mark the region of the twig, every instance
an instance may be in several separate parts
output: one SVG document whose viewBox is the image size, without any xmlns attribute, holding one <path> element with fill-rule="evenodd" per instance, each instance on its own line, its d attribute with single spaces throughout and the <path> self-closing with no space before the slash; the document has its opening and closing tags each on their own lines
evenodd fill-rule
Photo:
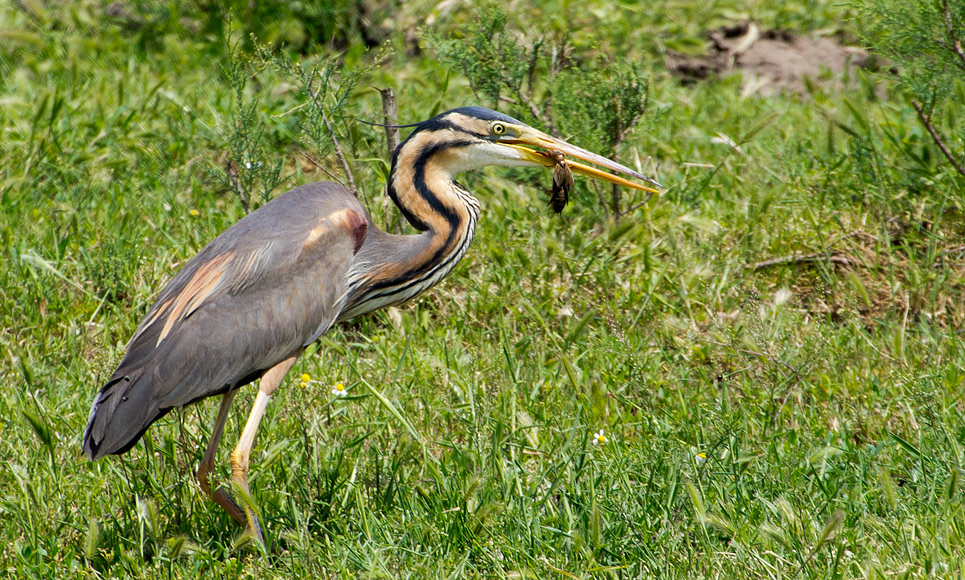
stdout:
<svg viewBox="0 0 965 580">
<path fill-rule="evenodd" d="M 610 148 L 611 154 L 615 157 L 621 145 L 640 119 L 648 106 L 646 104 L 642 110 L 633 117 L 622 130 L 618 131 Z M 625 212 L 621 210 L 622 200 L 622 192 L 619 185 L 613 184 L 611 191 L 611 201 L 613 205 L 614 213 L 614 221 L 618 221 L 621 216 L 636 208 L 639 204 L 630 209 Z M 643 203 L 649 202 L 650 197 L 649 194 Z"/>
<path fill-rule="evenodd" d="M 550 57 L 550 82 L 543 99 L 543 118 L 547 124 L 547 132 L 556 137 L 563 137 L 555 127 L 553 123 L 552 108 L 554 95 L 553 88 L 555 79 L 566 67 L 566 46 L 567 38 L 566 33 L 562 33 L 559 38 L 559 44 L 552 46 Z M 532 88 L 532 81 L 530 85 Z"/>
<path fill-rule="evenodd" d="M 643 206 L 647 204 L 652 197 L 654 193 L 648 191 L 644 199 L 628 208 L 623 214 L 629 214 Z"/>
<path fill-rule="evenodd" d="M 382 101 L 383 119 L 389 158 L 392 158 L 400 143 L 400 136 L 398 128 L 397 109 L 393 91 L 390 87 L 385 89 L 379 89 Z M 401 235 L 403 231 L 402 222 L 397 213 L 393 214 L 387 210 L 392 202 L 388 194 L 388 184 L 383 191 L 383 209 L 388 217 L 387 229 Z"/>
<path fill-rule="evenodd" d="M 503 102 L 514 105 L 518 105 L 518 101 L 517 100 L 507 96 L 500 94 L 498 99 Z"/>
<path fill-rule="evenodd" d="M 965 51 L 961 42 L 957 37 L 955 32 L 954 23 L 952 18 L 947 0 L 942 0 L 943 14 L 948 36 L 951 41 L 951 47 L 947 47 L 959 56 L 962 63 L 963 68 L 965 68 Z"/>
<path fill-rule="evenodd" d="M 400 142 L 399 132 L 398 128 L 394 125 L 398 123 L 397 116 L 397 109 L 392 87 L 384 89 L 378 89 L 381 95 L 384 126 L 387 142 L 388 155 L 391 158 Z"/>
<path fill-rule="evenodd" d="M 622 204 L 622 194 L 621 187 L 615 183 L 611 185 L 611 203 L 613 211 L 613 221 L 617 222 L 621 219 L 623 212 L 621 208 Z"/>
<path fill-rule="evenodd" d="M 357 196 L 357 188 L 351 168 L 341 148 L 333 127 L 330 122 L 327 115 L 324 111 L 321 111 L 323 121 L 331 137 L 336 155 L 345 173 L 349 185 L 349 189 L 353 195 Z"/>
<path fill-rule="evenodd" d="M 746 34 L 728 51 L 727 62 L 727 70 L 732 69 L 736 63 L 737 58 L 751 48 L 760 38 L 760 29 L 754 24 L 750 22 Z"/>
<path fill-rule="evenodd" d="M 930 115 L 926 116 L 919 102 L 913 99 L 912 104 L 915 109 L 919 119 L 923 124 L 931 136 L 936 145 L 938 146 L 945 156 L 958 172 L 961 176 L 965 177 L 965 168 L 952 154 L 943 141 L 930 121 Z"/>
<path fill-rule="evenodd" d="M 569 58 L 567 51 L 568 36 L 569 32 L 565 31 L 560 34 L 558 45 L 553 47 L 551 62 L 551 78 L 555 78 L 557 75 L 570 67 Z"/>
<path fill-rule="evenodd" d="M 839 242 L 854 237 L 864 238 L 876 243 L 880 241 L 878 237 L 866 232 L 859 230 L 853 230 L 853 231 L 843 234 L 838 235 L 827 242 L 826 246 L 833 246 Z"/>
<path fill-rule="evenodd" d="M 527 107 L 534 118 L 546 122 L 539 109 L 529 96 L 524 93 L 521 87 L 515 86 L 512 81 L 505 73 L 501 73 L 501 79 L 506 86 L 512 89 L 516 92 L 517 96 Z"/>
<path fill-rule="evenodd" d="M 776 363 L 785 367 L 797 376 L 800 376 L 800 371 L 788 363 L 784 361 L 774 358 L 766 354 L 758 352 L 748 349 L 740 348 L 713 340 L 707 340 L 708 343 L 711 344 L 726 348 L 732 348 L 736 351 L 758 357 L 773 363 Z M 786 374 L 784 378 L 788 378 Z"/>
<path fill-rule="evenodd" d="M 540 39 L 534 43 L 532 55 L 531 55 L 527 72 L 527 80 L 530 90 L 532 90 L 536 81 L 537 66 L 539 61 L 539 52 L 542 45 L 543 39 Z"/>
<path fill-rule="evenodd" d="M 311 163 L 327 175 L 333 179 L 338 180 L 338 177 L 331 172 L 316 160 L 305 152 L 300 153 Z"/>
<path fill-rule="evenodd" d="M 960 245 L 956 246 L 952 246 L 944 249 L 939 252 L 939 255 L 946 255 L 958 252 L 961 252 L 965 251 L 965 245 Z"/>
<path fill-rule="evenodd" d="M 627 125 L 627 126 L 618 133 L 611 149 L 613 150 L 614 155 L 626 138 L 635 127 L 635 126 L 646 111 L 647 106 L 645 105 L 644 109 L 639 112 Z"/>
<path fill-rule="evenodd" d="M 229 181 L 231 187 L 238 196 L 242 204 L 242 206 L 246 214 L 250 212 L 250 206 L 248 198 L 239 182 L 239 178 L 237 169 L 231 159 L 225 161 L 225 172 L 228 177 Z"/>
<path fill-rule="evenodd" d="M 348 182 L 348 187 L 353 196 L 357 196 L 357 188 L 351 168 L 337 138 L 333 127 L 324 109 L 319 102 L 319 93 L 313 90 L 309 84 L 308 91 L 313 100 L 313 107 L 317 107 L 331 139 L 332 140 L 335 153 L 342 167 Z"/>
<path fill-rule="evenodd" d="M 757 270 L 779 265 L 794 264 L 799 263 L 819 261 L 825 259 L 830 262 L 847 266 L 852 264 L 850 260 L 836 252 L 829 255 L 825 252 L 814 252 L 816 253 L 794 255 L 766 260 L 752 264 L 747 264 L 743 266 L 743 270 Z"/>
</svg>

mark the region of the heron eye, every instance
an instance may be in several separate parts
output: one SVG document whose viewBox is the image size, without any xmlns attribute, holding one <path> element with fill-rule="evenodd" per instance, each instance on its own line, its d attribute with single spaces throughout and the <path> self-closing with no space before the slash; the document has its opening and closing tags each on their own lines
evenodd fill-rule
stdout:
<svg viewBox="0 0 965 580">
<path fill-rule="evenodd" d="M 506 131 L 506 127 L 503 123 L 499 122 L 494 122 L 491 127 L 491 133 L 494 135 L 503 135 Z"/>
</svg>

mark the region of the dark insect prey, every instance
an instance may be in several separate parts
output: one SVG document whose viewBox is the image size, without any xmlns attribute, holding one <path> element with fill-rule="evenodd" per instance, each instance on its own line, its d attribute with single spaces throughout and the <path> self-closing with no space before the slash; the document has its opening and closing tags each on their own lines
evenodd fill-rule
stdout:
<svg viewBox="0 0 965 580">
<path fill-rule="evenodd" d="M 553 177 L 552 186 L 550 194 L 550 204 L 554 212 L 560 214 L 568 202 L 569 192 L 574 183 L 573 173 L 565 160 L 565 154 L 559 151 L 551 150 L 546 152 L 553 158 L 555 164 L 553 170 Z"/>
</svg>

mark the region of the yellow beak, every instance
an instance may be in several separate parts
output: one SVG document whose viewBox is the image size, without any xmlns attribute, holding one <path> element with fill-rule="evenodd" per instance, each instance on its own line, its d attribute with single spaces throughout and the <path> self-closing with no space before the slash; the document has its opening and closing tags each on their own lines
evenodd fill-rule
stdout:
<svg viewBox="0 0 965 580">
<path fill-rule="evenodd" d="M 558 152 L 567 156 L 567 164 L 573 172 L 623 186 L 659 194 L 658 188 L 662 187 L 658 182 L 616 162 L 558 139 L 532 128 L 516 126 L 520 135 L 499 139 L 499 143 L 516 149 L 523 160 L 547 167 L 555 166 L 558 162 Z M 650 185 L 643 185 L 606 171 L 570 160 L 576 158 L 620 174 L 644 181 Z"/>
</svg>

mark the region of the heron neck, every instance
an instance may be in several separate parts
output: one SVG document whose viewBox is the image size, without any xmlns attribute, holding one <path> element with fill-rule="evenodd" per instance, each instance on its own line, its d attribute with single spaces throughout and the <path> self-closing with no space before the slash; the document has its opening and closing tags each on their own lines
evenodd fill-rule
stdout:
<svg viewBox="0 0 965 580">
<path fill-rule="evenodd" d="M 466 146 L 471 143 L 448 136 L 440 136 L 438 132 L 427 133 L 415 132 L 394 153 L 387 189 L 390 196 L 413 227 L 423 232 L 399 263 L 402 268 L 410 274 L 439 269 L 434 284 L 452 269 L 468 248 L 474 235 L 480 207 L 478 202 L 469 191 L 455 181 L 454 174 L 466 169 L 465 158 Z"/>
<path fill-rule="evenodd" d="M 417 230 L 445 233 L 478 216 L 479 202 L 464 188 L 455 182 L 454 175 L 474 167 L 466 162 L 466 150 L 474 142 L 460 139 L 449 129 L 427 132 L 417 131 L 402 143 L 393 154 L 392 165 L 386 191 L 409 223 Z"/>
<path fill-rule="evenodd" d="M 442 150 L 421 159 L 410 159 L 404 144 L 394 157 L 388 188 L 390 196 L 419 234 L 400 236 L 370 230 L 349 274 L 350 286 L 348 301 L 340 319 L 347 319 L 385 306 L 405 302 L 435 285 L 452 270 L 465 254 L 473 239 L 479 214 L 479 204 L 470 192 L 456 182 L 447 167 L 446 151 Z"/>
</svg>

